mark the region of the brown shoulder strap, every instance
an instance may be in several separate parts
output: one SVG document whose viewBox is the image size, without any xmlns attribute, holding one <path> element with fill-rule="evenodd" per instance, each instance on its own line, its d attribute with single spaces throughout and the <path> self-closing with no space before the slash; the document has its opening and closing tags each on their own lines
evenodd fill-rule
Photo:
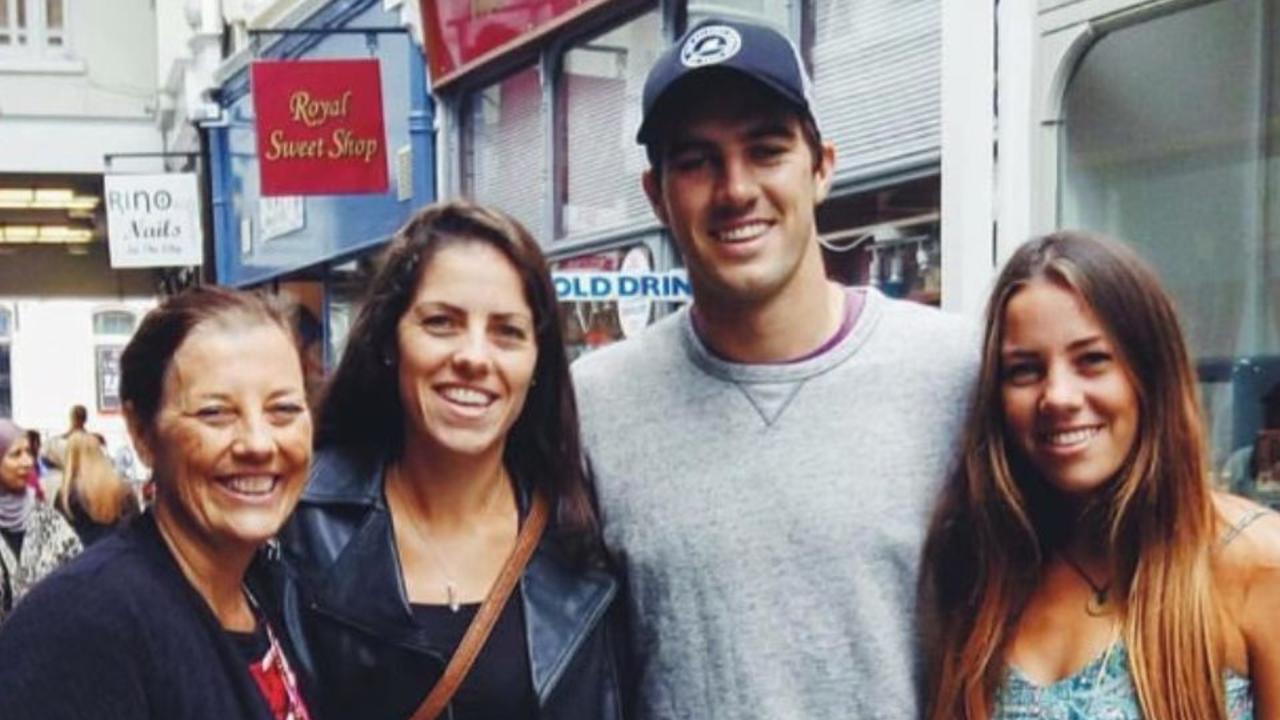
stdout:
<svg viewBox="0 0 1280 720">
<path fill-rule="evenodd" d="M 546 526 L 549 512 L 547 501 L 541 493 L 535 493 L 530 511 L 517 538 L 516 545 L 464 635 L 440 679 L 412 716 L 410 720 L 435 720 L 444 710 L 470 670 L 536 547 Z"/>
</svg>

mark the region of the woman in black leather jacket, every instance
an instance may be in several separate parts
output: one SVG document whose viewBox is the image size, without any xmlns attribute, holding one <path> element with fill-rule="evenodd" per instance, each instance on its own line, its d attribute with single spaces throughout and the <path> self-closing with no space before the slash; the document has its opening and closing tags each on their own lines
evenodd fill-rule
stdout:
<svg viewBox="0 0 1280 720">
<path fill-rule="evenodd" d="M 282 538 L 286 559 L 298 572 L 298 593 L 287 606 L 287 620 L 323 718 L 399 719 L 409 717 L 433 687 L 510 552 L 534 492 L 550 499 L 553 519 L 484 647 L 443 717 L 461 720 L 476 718 L 621 718 L 624 700 L 618 584 L 606 565 L 579 444 L 577 417 L 552 284 L 538 246 L 519 224 L 500 212 L 461 202 L 428 206 L 406 225 L 384 253 L 321 408 L 312 480 Z"/>
</svg>

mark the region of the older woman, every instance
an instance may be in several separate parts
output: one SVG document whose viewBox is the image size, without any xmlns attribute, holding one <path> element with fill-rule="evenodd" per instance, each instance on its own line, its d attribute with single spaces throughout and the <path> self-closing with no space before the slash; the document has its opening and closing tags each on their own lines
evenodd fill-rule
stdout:
<svg viewBox="0 0 1280 720">
<path fill-rule="evenodd" d="M 538 246 L 522 227 L 502 213 L 462 202 L 426 207 L 401 230 L 382 258 L 321 410 L 316 463 L 311 482 L 283 539 L 287 554 L 299 560 L 307 603 L 300 619 L 325 717 L 401 720 L 420 708 L 424 718 L 443 711 L 451 718 L 618 718 L 622 702 L 614 620 L 617 583 L 604 566 L 580 453 L 575 406 L 559 327 L 555 295 Z M 452 673 L 454 695 L 440 681 L 467 633 L 487 636 L 469 672 Z M 541 538 L 527 564 L 513 563 L 528 528 L 534 526 L 541 497 L 553 509 L 551 530 Z M 495 591 L 505 567 L 514 567 L 519 582 L 506 599 Z M 496 619 L 484 634 L 474 630 L 487 616 Z"/>
<path fill-rule="evenodd" d="M 0 545 L 0 622 L 40 579 L 79 553 L 83 547 L 72 529 L 54 509 L 37 500 L 29 479 L 34 470 L 36 460 L 29 444 L 29 435 L 10 420 L 0 418 L 0 538 L 4 538 Z"/>
<path fill-rule="evenodd" d="M 131 437 L 141 456 L 154 470 L 157 493 L 154 507 L 120 532 L 100 542 L 34 590 L 0 630 L 0 717 L 10 720 L 25 718 L 224 718 L 300 719 L 309 717 L 278 631 L 261 609 L 276 563 L 257 554 L 292 510 L 309 472 L 311 429 L 299 355 L 287 313 L 280 307 L 256 295 L 211 288 L 176 295 L 148 315 L 122 354 L 121 394 Z M 255 583 L 245 584 L 253 564 Z"/>
</svg>

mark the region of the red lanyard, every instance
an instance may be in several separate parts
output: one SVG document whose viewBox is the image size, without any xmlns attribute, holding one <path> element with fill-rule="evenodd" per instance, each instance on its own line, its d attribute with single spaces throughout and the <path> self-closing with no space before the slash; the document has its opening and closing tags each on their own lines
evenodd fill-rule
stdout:
<svg viewBox="0 0 1280 720">
<path fill-rule="evenodd" d="M 274 673 L 278 676 L 285 690 L 288 704 L 283 720 L 311 720 L 298 687 L 295 675 L 290 667 L 286 656 L 269 623 L 257 604 L 256 599 L 246 586 L 244 591 L 259 621 L 265 629 L 269 644 L 268 651 L 259 664 L 261 671 L 268 676 Z"/>
</svg>

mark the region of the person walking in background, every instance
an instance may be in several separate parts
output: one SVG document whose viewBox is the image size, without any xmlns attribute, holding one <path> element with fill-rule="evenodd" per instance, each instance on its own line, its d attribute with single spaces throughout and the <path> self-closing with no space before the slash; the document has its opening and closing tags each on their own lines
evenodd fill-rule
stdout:
<svg viewBox="0 0 1280 720">
<path fill-rule="evenodd" d="M 121 355 L 120 394 L 131 439 L 156 475 L 156 506 L 123 530 L 108 537 L 34 589 L 0 629 L 0 716 L 8 720 L 62 720 L 183 718 L 187 720 L 309 720 L 308 708 L 293 670 L 294 658 L 277 619 L 278 600 L 286 587 L 281 565 L 258 550 L 272 538 L 293 508 L 308 476 L 312 437 L 301 360 L 288 309 L 261 296 L 218 288 L 200 288 L 172 297 L 147 314 Z"/>
<path fill-rule="evenodd" d="M 544 720 L 618 720 L 625 692 L 614 601 L 618 586 L 605 564 L 584 472 L 573 395 L 553 287 L 538 245 L 523 227 L 501 212 L 462 201 L 428 206 L 409 221 L 384 252 L 320 410 L 317 457 L 310 485 L 282 538 L 286 559 L 296 563 L 304 591 L 296 620 L 320 692 L 319 709 L 325 717 L 401 720 L 425 704 L 455 720 L 540 718 Z M 447 663 L 462 653 L 462 639 L 486 613 L 491 608 L 496 618 L 460 685 L 442 685 Z M 527 541 L 537 541 L 524 567 L 512 559 Z M 550 519 L 545 535 L 525 535 L 544 512 Z M 493 596 L 503 577 L 511 577 L 510 599 Z"/>
<path fill-rule="evenodd" d="M 835 147 L 822 140 L 799 53 L 785 37 L 766 27 L 712 19 L 694 26 L 656 62 L 646 81 L 640 139 L 651 163 L 642 180 L 655 214 L 671 233 L 687 265 L 694 302 L 631 339 L 584 355 L 574 365 L 586 444 L 596 485 L 606 543 L 625 571 L 641 718 L 914 718 L 920 714 L 915 613 L 918 562 L 929 511 L 954 454 L 964 402 L 977 364 L 972 335 L 967 323 L 927 307 L 888 298 L 872 288 L 845 288 L 826 279 L 817 233 L 816 207 L 826 197 L 834 171 Z"/>
<path fill-rule="evenodd" d="M 69 437 L 66 444 L 64 477 L 55 505 L 70 522 L 83 544 L 87 547 L 100 539 L 119 524 L 137 514 L 139 507 L 132 490 L 118 475 L 97 438 L 87 433 L 77 433 Z"/>
<path fill-rule="evenodd" d="M 24 598 L 37 582 L 81 551 L 82 546 L 72 528 L 52 507 L 38 500 L 28 482 L 35 462 L 26 433 L 9 419 L 0 419 L 0 539 L 0 622 L 4 622 L 17 603 Z"/>
<path fill-rule="evenodd" d="M 1032 241 L 1015 252 L 999 276 L 988 307 L 981 376 L 963 441 L 963 462 L 948 484 L 931 529 L 923 578 L 927 625 L 933 631 L 930 720 L 1065 718 L 1227 720 L 1280 717 L 1280 516 L 1245 499 L 1212 491 L 1196 381 L 1173 305 L 1152 271 L 1125 247 L 1081 233 L 1061 232 Z"/>
<path fill-rule="evenodd" d="M 41 435 L 37 430 L 25 430 L 28 441 L 28 446 L 33 459 L 33 468 L 28 480 L 28 486 L 32 488 L 38 500 L 44 502 L 46 498 L 42 484 L 42 479 L 45 474 L 44 462 L 41 453 Z"/>
<path fill-rule="evenodd" d="M 46 497 L 51 499 L 59 496 L 65 470 L 67 440 L 75 435 L 88 433 L 86 426 L 88 413 L 84 406 L 78 404 L 72 406 L 69 412 L 70 425 L 67 431 L 50 438 L 37 457 L 44 462 L 46 470 L 43 486 Z"/>
</svg>

